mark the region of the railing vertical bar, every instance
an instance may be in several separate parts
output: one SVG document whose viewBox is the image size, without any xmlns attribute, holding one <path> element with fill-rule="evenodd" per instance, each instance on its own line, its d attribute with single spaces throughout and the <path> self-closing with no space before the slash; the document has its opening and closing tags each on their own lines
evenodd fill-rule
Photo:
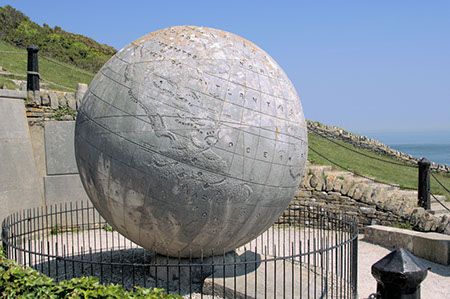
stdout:
<svg viewBox="0 0 450 299">
<path fill-rule="evenodd" d="M 178 295 L 182 294 L 181 293 L 181 279 L 182 281 L 181 272 L 181 252 L 182 251 L 178 250 Z"/>
</svg>

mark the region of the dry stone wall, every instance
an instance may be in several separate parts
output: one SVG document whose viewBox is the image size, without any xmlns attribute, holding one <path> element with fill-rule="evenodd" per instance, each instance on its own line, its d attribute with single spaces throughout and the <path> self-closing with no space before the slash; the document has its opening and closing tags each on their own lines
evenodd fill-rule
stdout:
<svg viewBox="0 0 450 299">
<path fill-rule="evenodd" d="M 50 90 L 41 90 L 37 92 L 29 92 L 25 103 L 26 105 L 26 114 L 30 125 L 39 124 L 43 121 L 55 118 L 55 112 L 59 109 L 70 108 L 66 110 L 66 114 L 59 115 L 60 120 L 75 120 L 75 113 L 78 109 L 81 103 L 81 101 L 87 89 L 87 85 L 79 82 L 76 92 L 66 92 Z"/>
<path fill-rule="evenodd" d="M 435 216 L 421 208 L 416 206 L 417 200 L 417 192 L 400 190 L 396 188 L 374 183 L 354 177 L 347 173 L 325 171 L 325 167 L 310 167 L 305 175 L 295 196 L 291 210 L 284 213 L 278 223 L 284 223 L 289 221 L 289 215 L 295 212 L 295 206 L 305 208 L 311 207 L 326 208 L 332 210 L 337 210 L 358 217 L 360 230 L 364 231 L 364 226 L 377 224 L 388 226 L 395 226 L 401 224 L 405 224 L 419 231 L 444 233 L 450 236 L 450 225 L 448 216 Z"/>
<path fill-rule="evenodd" d="M 351 132 L 348 132 L 340 128 L 324 125 L 318 122 L 311 121 L 307 121 L 308 131 L 311 134 L 324 136 L 334 140 L 342 141 L 350 144 L 356 147 L 363 149 L 382 155 L 386 155 L 391 157 L 400 161 L 406 162 L 413 165 L 417 165 L 419 158 L 413 157 L 412 155 L 408 155 L 393 149 L 382 143 L 366 136 L 357 135 Z M 430 167 L 432 171 L 448 174 L 450 173 L 450 167 L 447 165 L 441 165 L 433 162 Z"/>
</svg>

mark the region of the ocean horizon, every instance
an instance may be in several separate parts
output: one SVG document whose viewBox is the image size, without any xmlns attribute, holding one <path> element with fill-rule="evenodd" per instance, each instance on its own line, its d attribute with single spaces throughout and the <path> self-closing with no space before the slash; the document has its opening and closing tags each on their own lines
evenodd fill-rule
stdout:
<svg viewBox="0 0 450 299">
<path fill-rule="evenodd" d="M 430 161 L 439 164 L 443 164 L 450 165 L 450 129 L 441 130 L 406 131 L 384 130 L 376 130 L 356 131 L 355 134 L 363 135 L 381 142 L 386 145 L 390 146 L 391 148 L 418 158 L 424 157 Z"/>
</svg>

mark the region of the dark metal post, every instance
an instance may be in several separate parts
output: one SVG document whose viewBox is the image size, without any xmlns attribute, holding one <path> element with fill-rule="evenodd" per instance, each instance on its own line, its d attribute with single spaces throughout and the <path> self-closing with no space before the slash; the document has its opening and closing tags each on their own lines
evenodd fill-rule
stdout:
<svg viewBox="0 0 450 299">
<path fill-rule="evenodd" d="M 377 292 L 378 298 L 387 299 L 420 299 L 420 284 L 426 277 L 428 273 L 428 268 L 423 265 L 416 257 L 403 248 L 399 248 L 387 255 L 372 266 L 372 274 L 377 281 Z"/>
<path fill-rule="evenodd" d="M 419 170 L 418 181 L 418 205 L 423 208 L 427 210 L 430 210 L 431 206 L 430 205 L 430 178 L 429 174 L 430 162 L 425 158 L 423 158 L 418 161 Z"/>
<path fill-rule="evenodd" d="M 30 91 L 39 91 L 40 87 L 39 86 L 39 78 L 38 57 L 38 53 L 39 49 L 36 45 L 32 45 L 28 47 L 27 46 L 28 56 L 27 78 L 27 90 Z"/>
</svg>

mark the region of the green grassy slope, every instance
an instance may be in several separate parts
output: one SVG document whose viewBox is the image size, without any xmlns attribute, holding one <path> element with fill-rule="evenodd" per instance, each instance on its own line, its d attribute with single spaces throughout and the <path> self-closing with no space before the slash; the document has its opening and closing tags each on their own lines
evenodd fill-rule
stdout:
<svg viewBox="0 0 450 299">
<path fill-rule="evenodd" d="M 69 64 L 61 63 L 71 68 L 76 69 L 82 72 L 90 74 L 88 75 L 65 68 L 42 58 L 39 58 L 39 71 L 42 78 L 60 85 L 68 87 L 72 89 L 76 89 L 78 83 L 85 83 L 89 84 L 93 78 L 95 74 L 75 67 Z M 27 51 L 18 49 L 11 45 L 4 42 L 0 41 L 0 65 L 8 72 L 23 75 L 21 76 L 8 76 L 0 75 L 0 88 L 4 85 L 11 89 L 18 88 L 11 85 L 12 82 L 7 78 L 13 78 L 26 80 L 27 62 Z M 53 84 L 47 85 L 51 89 L 69 91 L 69 90 Z M 1 53 L 1 51 L 23 52 L 23 55 L 17 54 Z"/>
<path fill-rule="evenodd" d="M 397 184 L 401 187 L 417 188 L 418 180 L 418 169 L 416 168 L 399 166 L 382 162 L 357 154 L 339 146 L 329 141 L 324 138 L 309 134 L 309 146 L 332 161 L 354 172 L 365 175 L 386 183 Z M 345 170 L 334 165 L 309 149 L 308 156 L 308 160 L 314 163 L 322 165 L 333 165 L 336 169 Z M 342 142 L 337 142 L 343 145 L 357 151 L 368 155 L 397 163 L 402 163 L 387 156 L 382 156 L 363 150 Z M 450 195 L 432 178 L 430 178 L 431 186 L 431 192 L 434 194 L 445 195 L 450 201 Z M 450 189 L 450 175 L 445 175 L 433 173 L 443 185 Z"/>
<path fill-rule="evenodd" d="M 113 47 L 104 44 L 100 44 L 91 38 L 81 35 L 64 31 L 63 29 L 57 26 L 51 28 L 45 23 L 41 26 L 31 20 L 20 11 L 9 5 L 0 8 L 0 40 L 8 43 L 18 48 L 23 49 L 32 44 L 39 46 L 41 54 L 84 69 L 93 72 L 97 72 L 104 63 L 113 55 L 117 52 Z"/>
</svg>

